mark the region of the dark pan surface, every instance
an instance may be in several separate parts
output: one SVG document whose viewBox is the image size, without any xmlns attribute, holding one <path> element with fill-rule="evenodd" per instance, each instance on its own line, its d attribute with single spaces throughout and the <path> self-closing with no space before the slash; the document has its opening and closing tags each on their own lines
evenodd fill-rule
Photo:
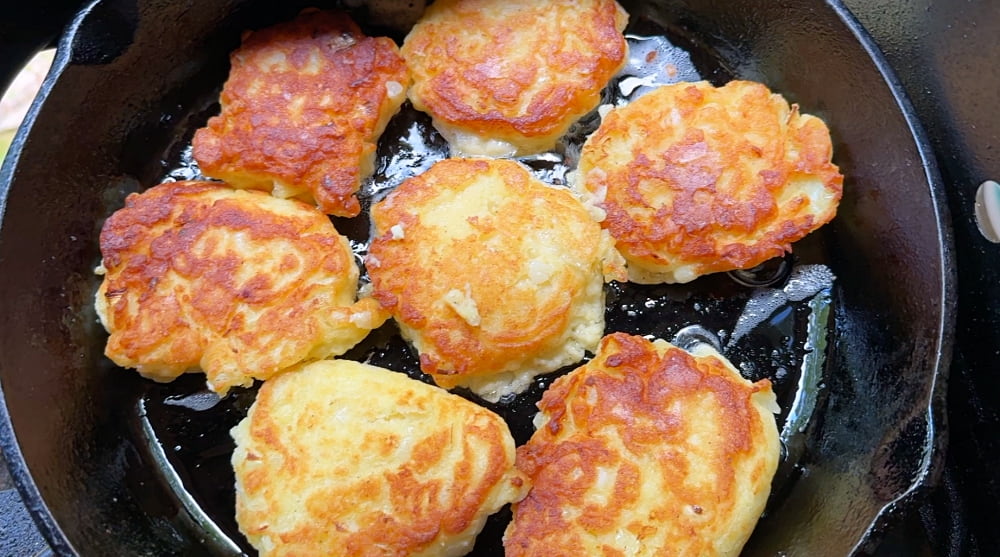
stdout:
<svg viewBox="0 0 1000 557">
<path fill-rule="evenodd" d="M 632 16 L 629 31 L 639 36 L 664 34 L 679 65 L 719 84 L 733 77 L 760 80 L 829 123 L 835 142 L 835 159 L 846 176 L 844 201 L 835 223 L 799 243 L 787 263 L 797 279 L 820 269 L 808 296 L 790 296 L 786 272 L 770 287 L 750 288 L 719 274 L 682 286 L 609 286 L 607 330 L 714 340 L 749 378 L 771 377 L 782 405 L 787 458 L 780 469 L 771 503 L 745 553 L 845 554 L 862 547 L 892 509 L 934 474 L 939 369 L 947 366 L 951 284 L 950 247 L 929 165 L 900 101 L 851 27 L 853 21 L 834 4 L 758 1 L 734 10 L 729 2 L 623 3 Z M 240 32 L 292 17 L 300 6 L 274 7 L 261 2 L 220 2 L 195 8 L 171 2 L 102 2 L 81 17 L 63 43 L 61 76 L 54 82 L 32 128 L 2 173 L 10 185 L 0 242 L 0 381 L 24 463 L 15 462 L 22 490 L 49 508 L 36 510 L 58 552 L 90 554 L 225 554 L 249 549 L 233 523 L 229 428 L 245 414 L 254 390 L 241 391 L 220 402 L 204 390 L 202 376 L 189 376 L 169 385 L 157 385 L 115 367 L 101 355 L 105 337 L 91 306 L 98 279 L 89 272 L 99 262 L 96 237 L 103 219 L 122 204 L 125 195 L 156 184 L 168 173 L 183 177 L 184 148 L 194 130 L 216 109 L 215 100 Z M 407 107 L 390 127 L 380 149 L 380 178 L 367 186 L 366 195 L 375 196 L 442 153 L 442 144 L 425 119 Z M 419 377 L 415 360 L 390 325 L 349 355 Z M 527 394 L 492 407 L 507 419 L 520 443 L 530 436 L 534 402 L 552 375 Z M 542 175 L 557 182 L 573 154 L 526 161 Z M 505 517 L 492 520 L 477 546 L 477 554 L 496 554 Z M 362 252 L 369 228 L 363 218 L 335 222 Z M 402 138 L 425 145 L 412 150 L 394 148 Z M 837 277 L 831 288 L 820 271 L 827 268 Z M 4 449 L 18 450 L 8 436 Z"/>
<path fill-rule="evenodd" d="M 996 40 L 1000 22 L 1000 10 L 997 3 L 923 0 L 887 3 L 873 0 L 845 0 L 876 39 L 900 77 L 920 114 L 938 158 L 953 219 L 960 301 L 956 317 L 954 355 L 949 379 L 947 417 L 950 430 L 946 465 L 938 487 L 920 512 L 936 556 L 992 555 L 1000 545 L 1000 532 L 993 519 L 1000 507 L 1000 474 L 996 474 L 1000 453 L 997 433 L 1000 428 L 1000 377 L 997 373 L 1000 344 L 1000 245 L 989 242 L 980 232 L 975 219 L 976 193 L 982 181 L 1000 177 L 1000 118 L 981 116 L 992 111 L 1000 85 L 1000 41 Z"/>
</svg>

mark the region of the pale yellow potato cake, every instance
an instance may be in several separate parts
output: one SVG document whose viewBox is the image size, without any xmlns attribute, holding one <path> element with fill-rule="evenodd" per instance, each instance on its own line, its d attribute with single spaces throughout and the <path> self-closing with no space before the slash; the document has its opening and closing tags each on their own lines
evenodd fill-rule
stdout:
<svg viewBox="0 0 1000 557">
<path fill-rule="evenodd" d="M 551 149 L 575 121 L 598 106 L 602 89 L 627 60 L 627 45 L 622 34 L 629 15 L 613 0 L 436 0 L 406 37 L 401 51 L 415 79 L 409 97 L 415 108 L 430 114 L 436 127 L 449 142 L 453 156 L 468 155 L 507 156 L 531 154 Z"/>
<path fill-rule="evenodd" d="M 628 262 L 630 280 L 643 283 L 688 282 L 703 274 L 750 268 L 791 250 L 791 244 L 833 219 L 841 196 L 843 177 L 831 161 L 832 147 L 829 131 L 821 119 L 805 114 L 760 83 L 735 80 L 717 89 L 706 82 L 666 85 L 610 112 L 583 147 L 576 182 L 587 192 L 593 204 L 607 213 L 603 222 Z"/>
<path fill-rule="evenodd" d="M 594 351 L 604 331 L 604 276 L 624 278 L 622 265 L 607 236 L 580 201 L 567 190 L 546 186 L 515 161 L 500 159 L 446 159 L 400 185 L 392 194 L 372 207 L 374 235 L 366 262 L 376 298 L 398 323 L 404 337 L 418 350 L 421 369 L 443 388 L 467 387 L 487 400 L 495 401 L 505 394 L 521 392 L 529 385 L 533 377 L 579 361 L 586 351 Z"/>
<path fill-rule="evenodd" d="M 100 235 L 103 281 L 96 295 L 96 309 L 110 336 L 104 353 L 119 366 L 137 369 L 143 376 L 159 381 L 170 381 L 186 371 L 204 370 L 211 388 L 221 394 L 233 386 L 248 386 L 255 379 L 265 379 L 299 362 L 342 354 L 384 322 L 388 315 L 371 297 L 355 302 L 359 272 L 347 240 L 336 232 L 328 217 L 312 207 L 297 201 L 276 199 L 262 192 L 232 189 L 215 182 L 178 182 L 163 184 L 127 198 L 124 207 L 107 218 Z"/>
<path fill-rule="evenodd" d="M 391 371 L 345 360 L 326 360 L 281 375 L 263 385 L 247 417 L 231 431 L 236 444 L 232 459 L 236 477 L 236 517 L 241 531 L 262 556 L 460 556 L 469 552 L 487 517 L 506 504 L 521 499 L 529 486 L 526 479 L 515 467 L 515 444 L 506 424 L 499 416 L 458 396 Z"/>
<path fill-rule="evenodd" d="M 221 112 L 194 134 L 193 154 L 204 175 L 225 180 L 235 187 L 269 190 L 279 197 L 293 197 L 315 203 L 324 213 L 349 217 L 359 214 L 360 208 L 356 195 L 362 180 L 373 173 L 376 141 L 405 99 L 410 80 L 405 64 L 391 38 L 367 38 L 346 14 L 329 11 L 306 11 L 294 20 L 246 34 L 240 47 L 230 55 L 231 69 L 220 98 Z"/>
<path fill-rule="evenodd" d="M 533 486 L 525 499 L 513 506 L 513 520 L 505 533 L 504 548 L 508 557 L 604 555 L 699 557 L 738 555 L 764 509 L 781 452 L 773 413 L 778 409 L 768 380 L 752 383 L 741 377 L 729 362 L 705 344 L 691 354 L 664 341 L 617 333 L 605 337 L 594 360 L 555 381 L 539 402 L 535 433 L 529 442 L 518 449 L 517 467 L 530 477 Z"/>
</svg>

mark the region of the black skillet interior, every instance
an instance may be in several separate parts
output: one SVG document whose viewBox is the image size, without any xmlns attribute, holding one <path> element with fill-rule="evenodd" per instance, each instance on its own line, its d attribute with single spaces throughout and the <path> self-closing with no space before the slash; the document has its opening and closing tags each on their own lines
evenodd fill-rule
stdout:
<svg viewBox="0 0 1000 557">
<path fill-rule="evenodd" d="M 951 268 L 949 241 L 930 168 L 906 115 L 907 104 L 896 97 L 841 7 L 820 2 L 747 1 L 736 11 L 728 1 L 622 3 L 631 15 L 630 34 L 662 34 L 691 58 L 671 49 L 682 72 L 689 67 L 716 84 L 735 77 L 762 81 L 828 122 L 835 141 L 835 159 L 847 178 L 839 216 L 831 225 L 796 245 L 792 263 L 800 283 L 784 279 L 768 288 L 748 288 L 721 274 L 683 286 L 609 286 L 608 329 L 684 339 L 713 337 L 748 378 L 771 377 L 784 411 L 779 418 L 788 457 L 779 472 L 772 500 L 745 553 L 845 554 L 868 547 L 890 512 L 932 476 L 940 441 L 938 396 L 949 349 Z M 23 492 L 40 505 L 35 511 L 57 552 L 69 554 L 223 554 L 249 549 L 233 523 L 229 431 L 253 400 L 252 389 L 218 402 L 204 392 L 202 377 L 191 376 L 159 386 L 115 367 L 101 356 L 105 337 L 92 308 L 99 226 L 129 193 L 151 186 L 179 168 L 190 136 L 217 108 L 214 103 L 241 31 L 290 18 L 308 3 L 280 7 L 261 1 L 193 3 L 160 1 L 103 1 L 85 11 L 62 42 L 61 71 L 29 132 L 3 171 L 11 181 L 0 239 L 0 379 L 18 448 L 7 433 L 3 448 L 23 454 L 10 456 Z M 365 189 L 371 194 L 440 153 L 441 143 L 421 116 L 404 110 L 381 144 L 379 177 Z M 389 326 L 350 355 L 418 376 L 413 357 Z M 549 378 L 515 401 L 491 406 L 507 418 L 520 443 L 530 436 L 531 407 Z M 476 554 L 497 554 L 503 519 L 493 519 L 482 536 Z M 396 144 L 414 129 L 428 141 L 427 151 L 409 152 Z M 368 228 L 363 219 L 336 224 L 362 247 Z M 560 162 L 526 161 L 541 174 L 558 181 Z M 796 284 L 813 280 L 809 296 L 795 295 Z M 390 26 L 364 25 L 368 31 L 402 35 Z M 831 269 L 837 281 L 827 285 L 819 264 Z M 353 12 L 361 22 L 374 22 L 363 7 Z"/>
</svg>

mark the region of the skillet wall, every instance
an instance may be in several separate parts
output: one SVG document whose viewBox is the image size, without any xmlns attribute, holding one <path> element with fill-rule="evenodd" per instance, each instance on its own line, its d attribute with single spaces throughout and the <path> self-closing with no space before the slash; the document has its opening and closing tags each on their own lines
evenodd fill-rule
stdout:
<svg viewBox="0 0 1000 557">
<path fill-rule="evenodd" d="M 121 403 L 139 390 L 140 379 L 113 366 L 102 357 L 104 337 L 90 302 L 99 281 L 89 273 L 98 260 L 97 237 L 103 219 L 121 204 L 126 194 L 153 185 L 162 173 L 161 155 L 187 140 L 177 134 L 209 107 L 227 68 L 227 52 L 238 44 L 240 31 L 292 16 L 302 5 L 268 6 L 263 2 L 116 1 L 98 3 L 63 47 L 66 67 L 42 108 L 14 166 L 4 167 L 11 180 L 0 238 L 0 382 L 22 454 L 43 500 L 74 549 L 85 555 L 207 553 L 184 511 L 174 508 L 143 448 L 134 445 L 134 407 Z M 789 492 L 775 494 L 775 504 L 748 547 L 750 554 L 842 555 L 851 551 L 883 510 L 924 479 L 933 460 L 926 447 L 935 444 L 928 405 L 937 395 L 932 373 L 949 351 L 941 335 L 950 323 L 950 258 L 940 247 L 950 244 L 928 185 L 928 172 L 893 95 L 870 58 L 830 7 L 821 2 L 755 0 L 734 10 L 731 2 L 698 1 L 625 4 L 634 17 L 649 17 L 672 30 L 681 45 L 714 54 L 726 73 L 762 81 L 826 119 L 834 135 L 836 159 L 847 178 L 841 212 L 834 223 L 822 231 L 837 280 L 837 322 L 826 371 L 827 398 L 810 430 L 802 473 Z M 69 552 L 54 531 L 59 552 Z"/>
</svg>

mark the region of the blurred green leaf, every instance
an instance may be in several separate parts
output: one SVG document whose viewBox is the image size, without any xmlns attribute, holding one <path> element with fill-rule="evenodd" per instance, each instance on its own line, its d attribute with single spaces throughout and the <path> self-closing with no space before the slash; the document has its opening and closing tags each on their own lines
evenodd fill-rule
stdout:
<svg viewBox="0 0 1000 557">
<path fill-rule="evenodd" d="M 12 130 L 4 130 L 0 131 L 0 163 L 4 159 L 12 141 L 15 134 L 16 130 L 10 129 Z"/>
</svg>

